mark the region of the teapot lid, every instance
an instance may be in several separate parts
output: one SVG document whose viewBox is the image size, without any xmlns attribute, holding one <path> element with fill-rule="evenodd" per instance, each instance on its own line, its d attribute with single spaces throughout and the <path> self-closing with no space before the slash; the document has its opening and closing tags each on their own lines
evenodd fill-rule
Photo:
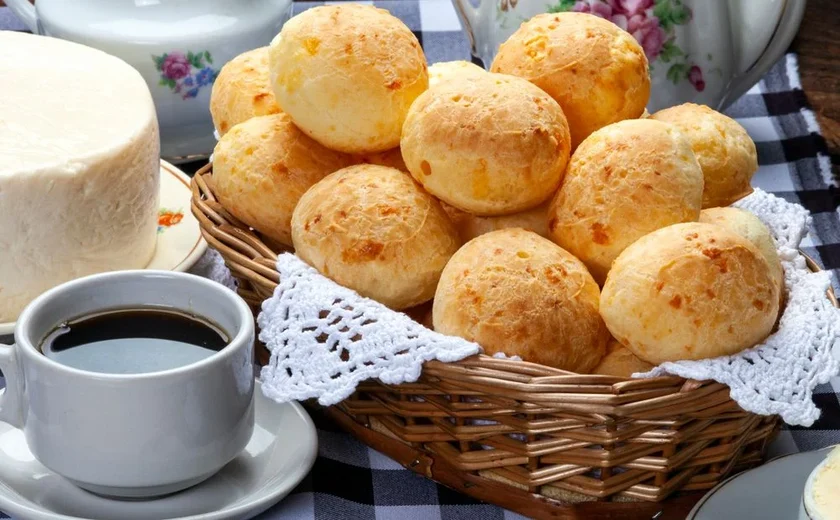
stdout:
<svg viewBox="0 0 840 520">
<path fill-rule="evenodd" d="M 162 41 L 205 39 L 236 35 L 262 27 L 288 15 L 292 0 L 77 0 L 70 2 L 63 0 L 39 0 L 36 4 L 40 24 L 46 34 L 81 41 L 94 41 L 109 40 L 145 44 L 153 44 Z"/>
</svg>

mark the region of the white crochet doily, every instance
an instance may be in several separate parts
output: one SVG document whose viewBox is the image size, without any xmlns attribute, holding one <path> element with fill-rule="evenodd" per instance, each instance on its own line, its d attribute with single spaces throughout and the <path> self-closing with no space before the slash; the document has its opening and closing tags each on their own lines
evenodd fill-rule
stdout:
<svg viewBox="0 0 840 520">
<path fill-rule="evenodd" d="M 434 359 L 450 363 L 481 351 L 479 346 L 458 338 L 441 335 L 423 327 L 404 314 L 395 312 L 329 280 L 291 254 L 284 254 L 277 258 L 281 281 L 273 296 L 264 302 L 258 321 L 261 339 L 271 352 L 271 363 L 262 369 L 263 390 L 268 397 L 280 402 L 317 398 L 322 405 L 335 404 L 349 396 L 361 381 L 376 378 L 390 384 L 417 381 L 424 361 Z M 805 208 L 758 190 L 735 205 L 755 214 L 769 227 L 775 238 L 784 267 L 788 298 L 778 331 L 757 346 L 735 355 L 699 361 L 669 362 L 636 377 L 651 377 L 668 373 L 698 380 L 714 380 L 730 386 L 732 398 L 746 410 L 762 415 L 779 414 L 787 424 L 810 426 L 821 414 L 812 401 L 812 391 L 816 385 L 827 382 L 840 368 L 830 352 L 840 333 L 839 313 L 824 294 L 830 285 L 828 272 L 810 273 L 797 249 L 808 229 L 810 218 Z"/>
<path fill-rule="evenodd" d="M 445 362 L 456 361 L 482 351 L 478 345 L 456 337 L 446 336 L 429 330 L 402 313 L 395 312 L 328 279 L 290 253 L 278 256 L 277 266 L 281 280 L 272 297 L 266 300 L 258 317 L 259 337 L 271 353 L 270 362 L 261 371 L 262 388 L 265 395 L 279 402 L 315 398 L 324 406 L 335 404 L 350 396 L 360 382 L 375 378 L 389 385 L 415 381 L 420 377 L 423 362 L 435 359 Z"/>
</svg>

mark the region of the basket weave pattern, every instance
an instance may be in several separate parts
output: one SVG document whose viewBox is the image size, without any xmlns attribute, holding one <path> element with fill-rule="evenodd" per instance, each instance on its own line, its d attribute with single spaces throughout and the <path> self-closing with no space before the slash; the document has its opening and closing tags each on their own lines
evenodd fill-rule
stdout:
<svg viewBox="0 0 840 520">
<path fill-rule="evenodd" d="M 418 382 L 395 386 L 372 382 L 362 383 L 354 395 L 328 411 L 339 423 L 367 442 L 418 472 L 452 486 L 452 482 L 464 483 L 460 491 L 537 516 L 543 516 L 498 495 L 567 503 L 639 501 L 658 503 L 677 492 L 708 490 L 734 471 L 761 463 L 766 446 L 779 428 L 778 417 L 763 417 L 744 411 L 729 396 L 729 387 L 715 382 L 700 382 L 673 377 L 636 380 L 597 375 L 580 375 L 536 364 L 479 355 L 455 363 L 427 362 Z M 192 209 L 210 246 L 219 251 L 238 282 L 240 295 L 255 309 L 271 295 L 280 278 L 275 268 L 278 247 L 269 243 L 229 214 L 212 193 L 212 172 L 209 164 L 194 176 Z M 269 358 L 260 344 L 257 355 L 263 364 Z"/>
</svg>

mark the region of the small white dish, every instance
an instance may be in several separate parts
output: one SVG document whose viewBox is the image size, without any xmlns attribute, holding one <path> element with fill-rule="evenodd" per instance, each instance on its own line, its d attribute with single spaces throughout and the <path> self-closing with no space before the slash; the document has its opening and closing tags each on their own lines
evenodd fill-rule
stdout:
<svg viewBox="0 0 840 520">
<path fill-rule="evenodd" d="M 48 470 L 35 460 L 27 446 L 22 431 L 0 422 L 0 510 L 17 520 L 243 520 L 255 517 L 282 499 L 308 474 L 317 456 L 317 434 L 311 419 L 298 403 L 278 404 L 263 395 L 258 380 L 255 392 L 256 423 L 251 440 L 241 454 L 214 476 L 194 487 L 173 495 L 151 500 L 115 500 L 88 493 Z"/>
<path fill-rule="evenodd" d="M 199 223 L 190 210 L 192 196 L 189 177 L 182 171 L 166 161 L 161 161 L 160 178 L 160 200 L 158 236 L 155 253 L 145 269 L 163 270 L 183 272 L 187 271 L 200 259 L 207 249 L 207 244 L 201 233 Z M 16 322 L 0 323 L 0 336 L 13 334 Z"/>
<path fill-rule="evenodd" d="M 783 456 L 772 460 L 752 470 L 738 474 L 729 478 L 710 490 L 695 506 L 685 520 L 717 520 L 727 518 L 753 518 L 765 520 L 793 520 L 799 517 L 803 493 L 807 479 L 816 466 L 820 464 L 833 447 Z"/>
<path fill-rule="evenodd" d="M 190 186 L 191 180 L 184 172 L 166 161 L 161 161 L 159 226 L 157 247 L 154 255 L 145 269 L 166 270 L 184 272 L 193 267 L 206 251 L 208 246 L 201 233 L 199 222 L 191 212 L 192 191 Z"/>
<path fill-rule="evenodd" d="M 831 474 L 831 470 L 826 468 L 830 465 L 834 465 L 840 451 L 840 447 L 836 447 L 834 450 L 830 451 L 827 455 L 816 467 L 810 474 L 806 482 L 801 502 L 799 520 L 822 520 L 837 519 L 840 515 L 840 511 L 830 505 L 824 506 L 818 503 L 815 497 L 815 485 L 819 488 L 823 488 L 823 484 L 818 484 L 818 477 L 822 483 L 826 477 L 829 481 L 829 487 L 832 491 L 829 497 L 824 497 L 832 501 L 837 495 L 837 489 L 831 485 L 831 480 L 836 478 Z"/>
</svg>

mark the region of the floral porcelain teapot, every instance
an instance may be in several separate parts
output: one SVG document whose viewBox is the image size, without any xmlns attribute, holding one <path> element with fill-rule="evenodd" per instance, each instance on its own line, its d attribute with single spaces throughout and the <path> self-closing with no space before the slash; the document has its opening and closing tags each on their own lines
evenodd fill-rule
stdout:
<svg viewBox="0 0 840 520">
<path fill-rule="evenodd" d="M 590 13 L 609 20 L 631 33 L 642 46 L 650 63 L 652 90 L 648 110 L 652 111 L 689 101 L 723 109 L 753 86 L 783 54 L 795 35 L 804 12 L 805 0 L 452 0 L 470 40 L 473 55 L 489 67 L 500 45 L 525 21 L 538 14 L 573 11 Z"/>
<path fill-rule="evenodd" d="M 293 0 L 37 0 L 34 7 L 26 0 L 5 0 L 7 4 L 33 33 L 62 38 L 97 48 L 121 58 L 139 71 L 147 81 L 156 106 L 161 136 L 161 156 L 175 163 L 205 157 L 212 152 L 215 142 L 209 108 L 209 99 L 212 85 L 222 65 L 242 52 L 268 44 L 291 14 Z"/>
</svg>

